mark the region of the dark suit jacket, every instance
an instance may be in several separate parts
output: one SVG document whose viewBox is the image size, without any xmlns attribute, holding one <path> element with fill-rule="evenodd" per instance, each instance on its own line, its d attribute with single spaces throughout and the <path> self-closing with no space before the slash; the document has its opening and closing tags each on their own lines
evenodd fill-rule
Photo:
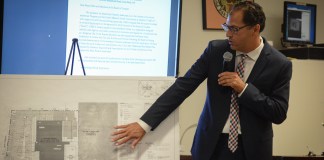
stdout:
<svg viewBox="0 0 324 160">
<path fill-rule="evenodd" d="M 288 108 L 290 81 L 292 74 L 292 63 L 283 55 L 275 49 L 270 46 L 264 38 L 264 47 L 251 72 L 247 80 L 248 86 L 244 92 L 239 98 L 239 103 L 240 109 L 239 113 L 242 135 L 243 146 L 247 160 L 272 160 L 272 140 L 273 136 L 272 123 L 279 124 L 285 120 Z M 146 113 L 140 118 L 145 122 L 152 127 L 152 131 L 174 110 L 207 78 L 207 95 L 205 104 L 198 123 L 191 152 L 194 160 L 209 160 L 214 150 L 229 114 L 230 99 L 231 91 L 217 84 L 218 76 L 222 71 L 223 59 L 223 54 L 228 51 L 232 53 L 235 57 L 235 51 L 231 50 L 227 40 L 215 40 L 210 42 L 208 46 L 201 56 L 183 77 L 179 77 L 173 85 L 163 94 L 158 99 Z M 232 71 L 234 70 L 235 58 L 233 58 L 231 62 Z"/>
</svg>

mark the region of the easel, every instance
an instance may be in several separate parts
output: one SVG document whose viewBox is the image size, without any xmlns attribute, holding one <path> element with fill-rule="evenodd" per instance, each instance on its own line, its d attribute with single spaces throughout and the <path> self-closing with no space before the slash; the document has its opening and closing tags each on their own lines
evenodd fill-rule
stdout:
<svg viewBox="0 0 324 160">
<path fill-rule="evenodd" d="M 70 75 L 74 74 L 73 73 L 74 60 L 75 54 L 75 46 L 77 46 L 78 50 L 81 63 L 83 71 L 83 73 L 84 77 L 86 75 L 82 59 L 81 54 L 78 43 L 78 39 L 77 38 L 73 38 L 72 41 L 72 45 L 71 47 L 69 56 L 67 65 L 65 71 L 65 75 L 67 75 L 68 67 L 69 69 L 69 64 L 71 59 L 71 55 L 72 55 L 72 59 L 71 70 Z M 73 51 L 73 56 L 72 53 L 72 49 Z"/>
</svg>

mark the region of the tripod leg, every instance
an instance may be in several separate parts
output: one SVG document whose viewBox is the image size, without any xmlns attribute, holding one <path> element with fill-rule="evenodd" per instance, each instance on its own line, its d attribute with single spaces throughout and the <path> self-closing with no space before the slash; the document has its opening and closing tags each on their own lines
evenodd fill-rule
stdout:
<svg viewBox="0 0 324 160">
<path fill-rule="evenodd" d="M 74 49 L 74 42 L 72 42 L 72 43 L 69 56 L 67 65 L 65 71 L 65 75 L 67 75 L 67 73 L 69 66 L 70 61 L 72 52 L 73 49 L 74 51 L 73 47 Z"/>
<path fill-rule="evenodd" d="M 76 44 L 78 49 L 79 55 L 81 62 L 82 67 L 84 76 L 86 75 L 84 67 L 83 62 L 81 55 L 81 53 L 79 48 L 78 41 Z"/>
<path fill-rule="evenodd" d="M 74 74 L 73 73 L 74 62 L 75 54 L 75 45 L 76 41 L 73 41 L 73 47 L 74 45 L 73 50 L 72 59 L 71 70 L 70 75 Z"/>
</svg>

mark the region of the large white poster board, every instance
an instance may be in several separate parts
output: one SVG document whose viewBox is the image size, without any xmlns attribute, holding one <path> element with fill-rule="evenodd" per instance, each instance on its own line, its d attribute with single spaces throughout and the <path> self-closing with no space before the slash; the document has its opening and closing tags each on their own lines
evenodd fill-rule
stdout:
<svg viewBox="0 0 324 160">
<path fill-rule="evenodd" d="M 111 133 L 114 131 L 113 126 L 136 121 L 167 88 L 174 82 L 175 78 L 160 78 L 114 77 L 87 77 L 65 76 L 16 76 L 0 75 L 0 105 L 1 109 L 0 116 L 0 159 L 9 160 L 31 159 L 32 160 L 104 160 L 152 160 L 156 159 L 175 160 L 179 160 L 179 136 L 178 109 L 172 114 L 154 131 L 147 134 L 135 150 L 131 149 L 130 145 L 125 145 L 117 147 L 111 142 Z"/>
</svg>

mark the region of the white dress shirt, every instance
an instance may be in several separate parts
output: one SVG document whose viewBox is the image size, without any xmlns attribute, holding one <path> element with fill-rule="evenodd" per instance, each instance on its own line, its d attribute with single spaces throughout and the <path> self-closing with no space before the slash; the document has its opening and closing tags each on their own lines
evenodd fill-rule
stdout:
<svg viewBox="0 0 324 160">
<path fill-rule="evenodd" d="M 250 52 L 246 53 L 247 55 L 246 59 L 245 60 L 244 72 L 243 81 L 246 82 L 255 64 L 255 63 L 259 56 L 264 46 L 263 40 L 261 36 L 260 39 L 261 42 L 260 45 L 254 50 Z M 242 56 L 239 55 L 244 54 L 245 54 L 245 53 L 238 51 L 236 51 L 235 68 L 241 60 Z M 222 133 L 229 133 L 230 124 L 229 117 L 228 117 L 227 121 L 222 131 Z M 246 84 L 242 92 L 238 94 L 238 97 L 240 97 L 243 93 L 248 85 L 249 84 Z M 241 134 L 241 128 L 239 123 L 238 128 L 239 129 L 238 133 Z"/>
</svg>

